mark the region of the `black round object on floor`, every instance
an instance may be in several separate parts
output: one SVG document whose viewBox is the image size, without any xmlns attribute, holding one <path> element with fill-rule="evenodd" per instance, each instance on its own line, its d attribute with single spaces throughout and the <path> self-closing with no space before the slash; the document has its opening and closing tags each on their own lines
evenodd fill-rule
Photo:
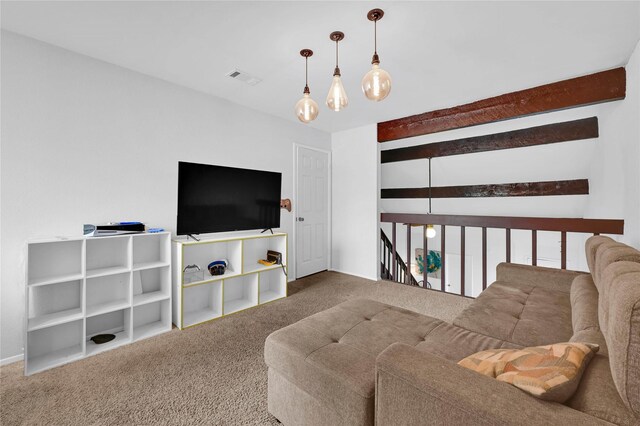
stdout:
<svg viewBox="0 0 640 426">
<path fill-rule="evenodd" d="M 91 340 L 96 344 L 103 344 L 113 340 L 116 336 L 113 334 L 101 334 L 93 336 L 90 340 Z"/>
</svg>

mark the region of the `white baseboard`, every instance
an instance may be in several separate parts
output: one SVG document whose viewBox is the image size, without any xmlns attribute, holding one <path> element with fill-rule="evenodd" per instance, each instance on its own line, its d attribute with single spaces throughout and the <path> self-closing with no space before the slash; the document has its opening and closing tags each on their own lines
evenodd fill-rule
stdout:
<svg viewBox="0 0 640 426">
<path fill-rule="evenodd" d="M 378 278 L 374 278 L 360 274 L 355 273 L 351 272 L 348 272 L 336 269 L 330 268 L 329 271 L 336 272 L 361 278 L 374 281 L 378 281 L 379 280 Z"/>
<path fill-rule="evenodd" d="M 21 361 L 25 358 L 23 354 L 19 354 L 14 356 L 2 359 L 0 359 L 0 366 L 3 366 L 11 364 L 17 362 Z"/>
</svg>

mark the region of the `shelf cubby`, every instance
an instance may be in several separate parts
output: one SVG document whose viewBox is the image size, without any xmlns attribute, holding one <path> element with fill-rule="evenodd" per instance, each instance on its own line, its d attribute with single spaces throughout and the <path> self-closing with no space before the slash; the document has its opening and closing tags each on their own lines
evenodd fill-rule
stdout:
<svg viewBox="0 0 640 426">
<path fill-rule="evenodd" d="M 205 241 L 197 243 L 185 245 L 183 249 L 183 258 L 181 263 L 185 266 L 195 264 L 199 266 L 204 272 L 204 278 L 203 282 L 219 280 L 238 275 L 242 273 L 241 265 L 242 265 L 242 240 L 223 240 L 221 241 Z M 225 258 L 228 262 L 225 275 L 211 276 L 207 269 L 208 264 L 215 260 L 221 260 Z M 189 283 L 189 285 L 199 284 L 197 283 Z"/>
<path fill-rule="evenodd" d="M 74 280 L 74 281 L 38 286 L 30 286 L 28 289 L 29 306 L 28 315 L 28 331 L 33 331 L 40 328 L 48 327 L 83 318 L 82 302 L 83 298 L 82 291 L 83 291 L 82 280 Z"/>
<path fill-rule="evenodd" d="M 272 236 L 264 236 L 245 239 L 243 245 L 243 274 L 279 268 L 279 265 L 266 266 L 258 263 L 258 260 L 267 258 L 267 251 L 270 250 L 276 251 L 282 254 L 282 263 L 287 266 L 287 240 L 286 235 L 276 235 Z"/>
<path fill-rule="evenodd" d="M 83 319 L 27 332 L 26 373 L 31 374 L 67 363 L 83 357 Z"/>
<path fill-rule="evenodd" d="M 222 281 L 213 282 L 185 288 L 183 294 L 184 302 L 184 306 L 182 322 L 182 328 L 190 326 L 222 316 Z"/>
<path fill-rule="evenodd" d="M 134 341 L 140 340 L 146 338 L 171 330 L 171 322 L 169 306 L 169 299 L 133 307 L 133 337 Z"/>
<path fill-rule="evenodd" d="M 119 237 L 98 237 L 86 240 L 86 277 L 96 277 L 117 274 L 131 270 L 130 252 L 131 236 L 121 236 Z"/>
<path fill-rule="evenodd" d="M 277 270 L 272 270 L 259 273 L 259 286 L 260 290 L 259 295 L 259 302 L 260 304 L 269 302 L 281 298 L 286 297 L 286 292 L 287 280 L 281 268 Z"/>
<path fill-rule="evenodd" d="M 60 241 L 46 242 L 29 244 L 28 249 L 28 256 L 29 260 L 28 271 L 28 284 L 34 286 L 51 284 L 74 280 L 82 277 L 82 272 L 83 240 L 72 240 L 66 241 L 62 240 Z"/>
<path fill-rule="evenodd" d="M 126 272 L 115 275 L 101 276 L 86 279 L 86 314 L 88 317 L 102 314 L 121 309 L 130 306 L 131 280 L 131 272 Z"/>
<path fill-rule="evenodd" d="M 133 264 L 133 270 L 141 270 L 165 266 L 170 264 L 170 251 L 168 243 L 170 236 L 169 234 L 137 234 L 132 236 Z"/>
<path fill-rule="evenodd" d="M 169 266 L 168 266 L 133 271 L 133 305 L 136 306 L 169 298 L 171 293 L 170 282 Z"/>
<path fill-rule="evenodd" d="M 223 307 L 225 315 L 231 313 L 240 311 L 258 304 L 258 274 L 251 274 L 224 280 L 224 302 Z"/>
<path fill-rule="evenodd" d="M 130 335 L 131 325 L 131 308 L 127 308 L 86 318 L 86 355 L 88 356 L 128 343 L 131 339 Z M 101 344 L 97 344 L 90 340 L 92 337 L 99 334 L 114 334 L 116 338 L 109 342 Z"/>
</svg>

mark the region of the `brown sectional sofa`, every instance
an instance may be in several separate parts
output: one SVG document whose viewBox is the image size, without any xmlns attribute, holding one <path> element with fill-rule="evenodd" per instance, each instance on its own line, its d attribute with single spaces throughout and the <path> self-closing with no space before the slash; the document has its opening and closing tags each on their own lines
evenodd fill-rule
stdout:
<svg viewBox="0 0 640 426">
<path fill-rule="evenodd" d="M 352 300 L 307 318 L 271 334 L 265 343 L 265 359 L 268 366 L 268 410 L 285 425 L 307 425 L 538 424 L 609 424 L 640 425 L 640 251 L 599 235 L 587 240 L 586 251 L 591 274 L 512 264 L 500 264 L 497 269 L 497 280 L 450 324 L 437 319 L 396 307 L 365 299 Z M 577 393 L 565 404 L 541 401 L 511 386 L 458 366 L 459 360 L 480 350 L 542 345 L 564 341 L 597 343 L 601 348 L 585 371 Z"/>
</svg>

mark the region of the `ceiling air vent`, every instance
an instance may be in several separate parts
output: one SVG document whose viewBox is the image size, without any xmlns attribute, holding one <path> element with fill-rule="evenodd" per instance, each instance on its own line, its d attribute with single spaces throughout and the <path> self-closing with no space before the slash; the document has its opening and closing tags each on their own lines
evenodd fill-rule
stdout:
<svg viewBox="0 0 640 426">
<path fill-rule="evenodd" d="M 253 76 L 246 72 L 236 69 L 235 69 L 227 74 L 227 76 L 234 79 L 245 83 L 251 86 L 253 86 L 263 81 L 260 78 Z"/>
</svg>

